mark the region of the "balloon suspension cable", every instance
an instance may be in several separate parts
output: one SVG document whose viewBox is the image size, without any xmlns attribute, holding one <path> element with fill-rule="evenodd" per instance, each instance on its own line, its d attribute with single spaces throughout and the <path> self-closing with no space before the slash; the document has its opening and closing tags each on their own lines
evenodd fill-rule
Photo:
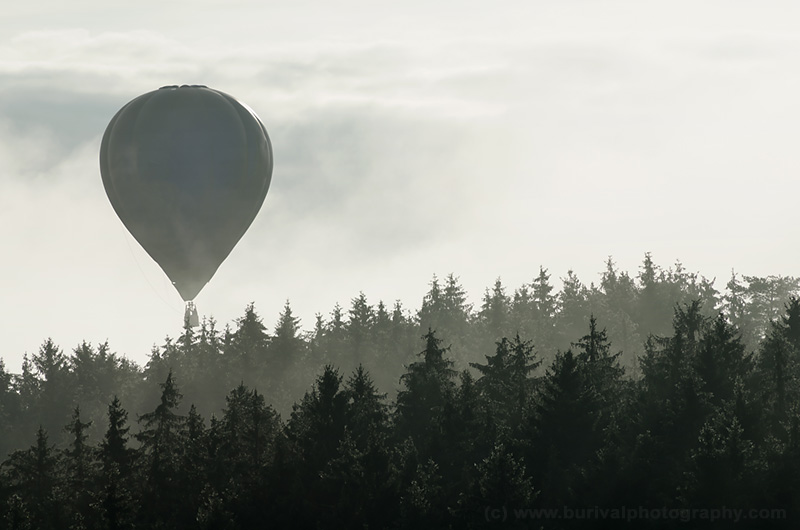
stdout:
<svg viewBox="0 0 800 530">
<path fill-rule="evenodd" d="M 187 301 L 184 318 L 184 327 L 199 327 L 199 319 L 196 307 L 193 301 Z"/>
<path fill-rule="evenodd" d="M 157 297 L 169 308 L 179 314 L 179 309 L 178 309 L 164 298 L 158 291 L 143 270 L 140 263 L 133 250 L 129 240 L 130 235 L 126 233 L 123 227 L 119 227 L 122 231 L 125 242 L 130 254 L 140 273 Z"/>
</svg>

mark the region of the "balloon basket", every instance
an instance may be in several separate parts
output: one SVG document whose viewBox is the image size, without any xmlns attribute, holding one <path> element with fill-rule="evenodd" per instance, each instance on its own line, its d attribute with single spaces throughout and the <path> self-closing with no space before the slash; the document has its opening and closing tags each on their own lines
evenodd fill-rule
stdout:
<svg viewBox="0 0 800 530">
<path fill-rule="evenodd" d="M 187 301 L 184 318 L 184 327 L 199 327 L 199 319 L 196 307 L 193 301 Z"/>
</svg>

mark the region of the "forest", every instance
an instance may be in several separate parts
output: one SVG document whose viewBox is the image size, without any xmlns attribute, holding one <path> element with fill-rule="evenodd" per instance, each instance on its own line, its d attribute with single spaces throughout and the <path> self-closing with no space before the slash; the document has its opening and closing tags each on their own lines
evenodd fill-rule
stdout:
<svg viewBox="0 0 800 530">
<path fill-rule="evenodd" d="M 664 269 L 647 253 L 636 273 L 621 272 L 609 257 L 598 283 L 583 284 L 571 270 L 558 281 L 542 266 L 527 284 L 510 289 L 498 278 L 474 308 L 455 274 L 432 278 L 418 310 L 370 300 L 359 292 L 345 308 L 338 305 L 304 329 L 288 301 L 270 330 L 251 302 L 238 320 L 221 328 L 212 317 L 196 328 L 185 326 L 153 348 L 144 367 L 115 352 L 110 344 L 82 342 L 67 349 L 46 338 L 15 374 L 0 363 L 0 530 L 347 528 L 391 529 L 544 528 L 797 528 L 800 514 L 800 279 L 786 276 L 755 277 L 732 273 L 724 288 L 678 263 Z"/>
</svg>

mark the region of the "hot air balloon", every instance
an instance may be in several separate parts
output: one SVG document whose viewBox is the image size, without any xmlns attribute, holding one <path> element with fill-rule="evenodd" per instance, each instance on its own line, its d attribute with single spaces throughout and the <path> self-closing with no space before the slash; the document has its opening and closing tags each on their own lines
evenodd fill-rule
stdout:
<svg viewBox="0 0 800 530">
<path fill-rule="evenodd" d="M 271 144 L 265 128 L 254 111 L 228 94 L 200 85 L 164 86 L 137 97 L 121 108 L 109 123 L 102 140 L 100 152 L 100 169 L 105 190 L 113 208 L 127 229 L 167 275 L 187 305 L 187 317 L 194 309 L 193 300 L 212 277 L 254 220 L 266 196 L 271 179 L 273 160 Z"/>
</svg>

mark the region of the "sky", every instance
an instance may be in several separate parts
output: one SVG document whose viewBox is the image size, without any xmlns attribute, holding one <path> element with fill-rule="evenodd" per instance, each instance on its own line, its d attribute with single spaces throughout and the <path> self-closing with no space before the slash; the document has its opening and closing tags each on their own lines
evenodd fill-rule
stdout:
<svg viewBox="0 0 800 530">
<path fill-rule="evenodd" d="M 585 283 L 598 282 L 608 257 L 635 276 L 647 251 L 665 269 L 679 260 L 723 289 L 733 269 L 747 275 L 800 275 L 800 229 L 797 222 L 800 124 L 800 4 L 788 1 L 452 1 L 220 2 L 207 0 L 115 2 L 34 0 L 6 6 L 0 24 L 0 322 L 0 355 L 11 372 L 49 336 L 68 353 L 83 340 L 96 344 L 108 340 L 112 350 L 144 365 L 153 346 L 181 333 L 183 302 L 163 273 L 119 222 L 104 192 L 97 163 L 101 136 L 114 113 L 133 98 L 167 84 L 203 84 L 235 96 L 256 111 L 268 130 L 275 154 L 271 191 L 254 223 L 196 300 L 200 314 L 232 325 L 251 301 L 270 329 L 288 299 L 303 328 L 363 292 L 371 303 L 401 301 L 408 310 L 417 310 L 433 276 L 457 275 L 475 304 L 499 276 L 510 293 L 546 267 L 556 288 L 570 269 Z"/>
</svg>

